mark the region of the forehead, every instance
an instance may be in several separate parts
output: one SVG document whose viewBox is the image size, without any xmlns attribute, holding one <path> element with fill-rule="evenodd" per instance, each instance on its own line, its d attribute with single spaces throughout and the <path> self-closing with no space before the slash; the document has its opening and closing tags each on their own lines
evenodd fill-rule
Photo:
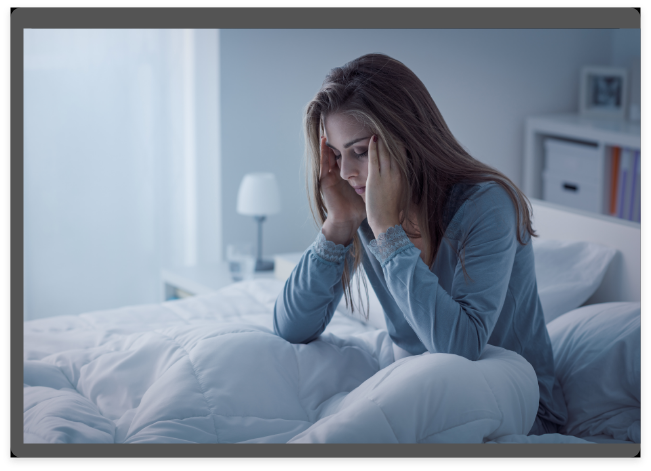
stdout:
<svg viewBox="0 0 651 471">
<path fill-rule="evenodd" d="M 325 117 L 324 122 L 326 136 L 330 142 L 334 143 L 336 141 L 348 141 L 355 138 L 360 137 L 369 131 L 369 128 L 359 119 L 348 114 L 338 113 L 333 113 Z"/>
</svg>

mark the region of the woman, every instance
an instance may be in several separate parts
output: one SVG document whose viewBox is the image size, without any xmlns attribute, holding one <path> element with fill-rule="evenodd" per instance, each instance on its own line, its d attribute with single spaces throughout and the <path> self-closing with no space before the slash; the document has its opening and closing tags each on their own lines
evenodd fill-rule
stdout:
<svg viewBox="0 0 651 471">
<path fill-rule="evenodd" d="M 519 353 L 532 365 L 537 374 L 540 393 L 538 414 L 530 434 L 556 433 L 568 416 L 554 371 L 552 350 L 537 292 L 531 237 L 535 235 L 531 225 L 528 200 L 505 175 L 472 158 L 455 140 L 423 83 L 403 63 L 382 54 L 368 54 L 332 70 L 314 99 L 308 104 L 305 115 L 307 154 L 313 182 L 311 202 L 322 228 L 315 242 L 302 257 L 277 300 L 274 312 L 274 332 L 293 343 L 308 343 L 323 333 L 343 295 L 352 308 L 351 275 L 362 267 L 383 307 L 389 335 L 402 356 L 441 352 L 459 355 L 477 361 L 487 343 Z"/>
</svg>

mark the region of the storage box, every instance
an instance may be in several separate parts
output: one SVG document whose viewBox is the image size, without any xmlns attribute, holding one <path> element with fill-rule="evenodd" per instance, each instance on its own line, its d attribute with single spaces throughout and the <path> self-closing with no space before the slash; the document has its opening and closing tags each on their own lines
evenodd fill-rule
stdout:
<svg viewBox="0 0 651 471">
<path fill-rule="evenodd" d="M 551 174 L 564 175 L 575 180 L 585 182 L 595 182 L 601 176 L 600 167 L 603 161 L 602 156 L 602 150 L 596 145 L 582 144 L 550 138 L 544 140 L 545 150 L 545 170 Z"/>
<path fill-rule="evenodd" d="M 601 213 L 604 199 L 602 193 L 603 185 L 598 185 L 585 179 L 578 179 L 545 171 L 543 174 L 543 199 L 550 202 L 588 211 Z"/>
</svg>

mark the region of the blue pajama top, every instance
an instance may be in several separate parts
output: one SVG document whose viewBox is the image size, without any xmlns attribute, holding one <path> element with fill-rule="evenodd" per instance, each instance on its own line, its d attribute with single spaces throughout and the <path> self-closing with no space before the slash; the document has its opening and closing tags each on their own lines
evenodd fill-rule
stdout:
<svg viewBox="0 0 651 471">
<path fill-rule="evenodd" d="M 555 380 L 552 348 L 538 295 L 533 252 L 529 234 L 524 231 L 522 238 L 526 245 L 517 242 L 515 208 L 506 191 L 494 182 L 454 185 L 449 195 L 444 221 L 446 225 L 445 235 L 432 266 L 428 267 L 420 257 L 421 252 L 409 239 L 398 224 L 376 239 L 366 220 L 359 227 L 358 234 L 364 247 L 363 266 L 368 279 L 384 310 L 388 332 L 394 343 L 411 354 L 427 352 L 456 354 L 472 360 L 478 359 L 487 343 L 516 352 L 531 364 L 537 375 L 540 393 L 538 417 L 560 425 L 566 423 L 567 411 L 559 383 Z M 274 329 L 276 334 L 293 343 L 307 343 L 316 339 L 326 328 L 343 296 L 341 278 L 349 246 L 335 245 L 320 232 L 317 239 L 304 254 L 287 281 L 275 304 L 274 313 Z M 465 279 L 458 253 L 461 249 L 468 278 Z"/>
</svg>

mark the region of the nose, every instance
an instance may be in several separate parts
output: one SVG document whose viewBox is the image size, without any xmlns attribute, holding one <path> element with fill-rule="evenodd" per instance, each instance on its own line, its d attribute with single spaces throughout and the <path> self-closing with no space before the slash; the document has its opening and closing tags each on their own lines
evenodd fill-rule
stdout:
<svg viewBox="0 0 651 471">
<path fill-rule="evenodd" d="M 343 156 L 339 159 L 340 171 L 340 175 L 342 179 L 347 180 L 351 178 L 359 175 L 359 161 L 342 155 Z"/>
</svg>

